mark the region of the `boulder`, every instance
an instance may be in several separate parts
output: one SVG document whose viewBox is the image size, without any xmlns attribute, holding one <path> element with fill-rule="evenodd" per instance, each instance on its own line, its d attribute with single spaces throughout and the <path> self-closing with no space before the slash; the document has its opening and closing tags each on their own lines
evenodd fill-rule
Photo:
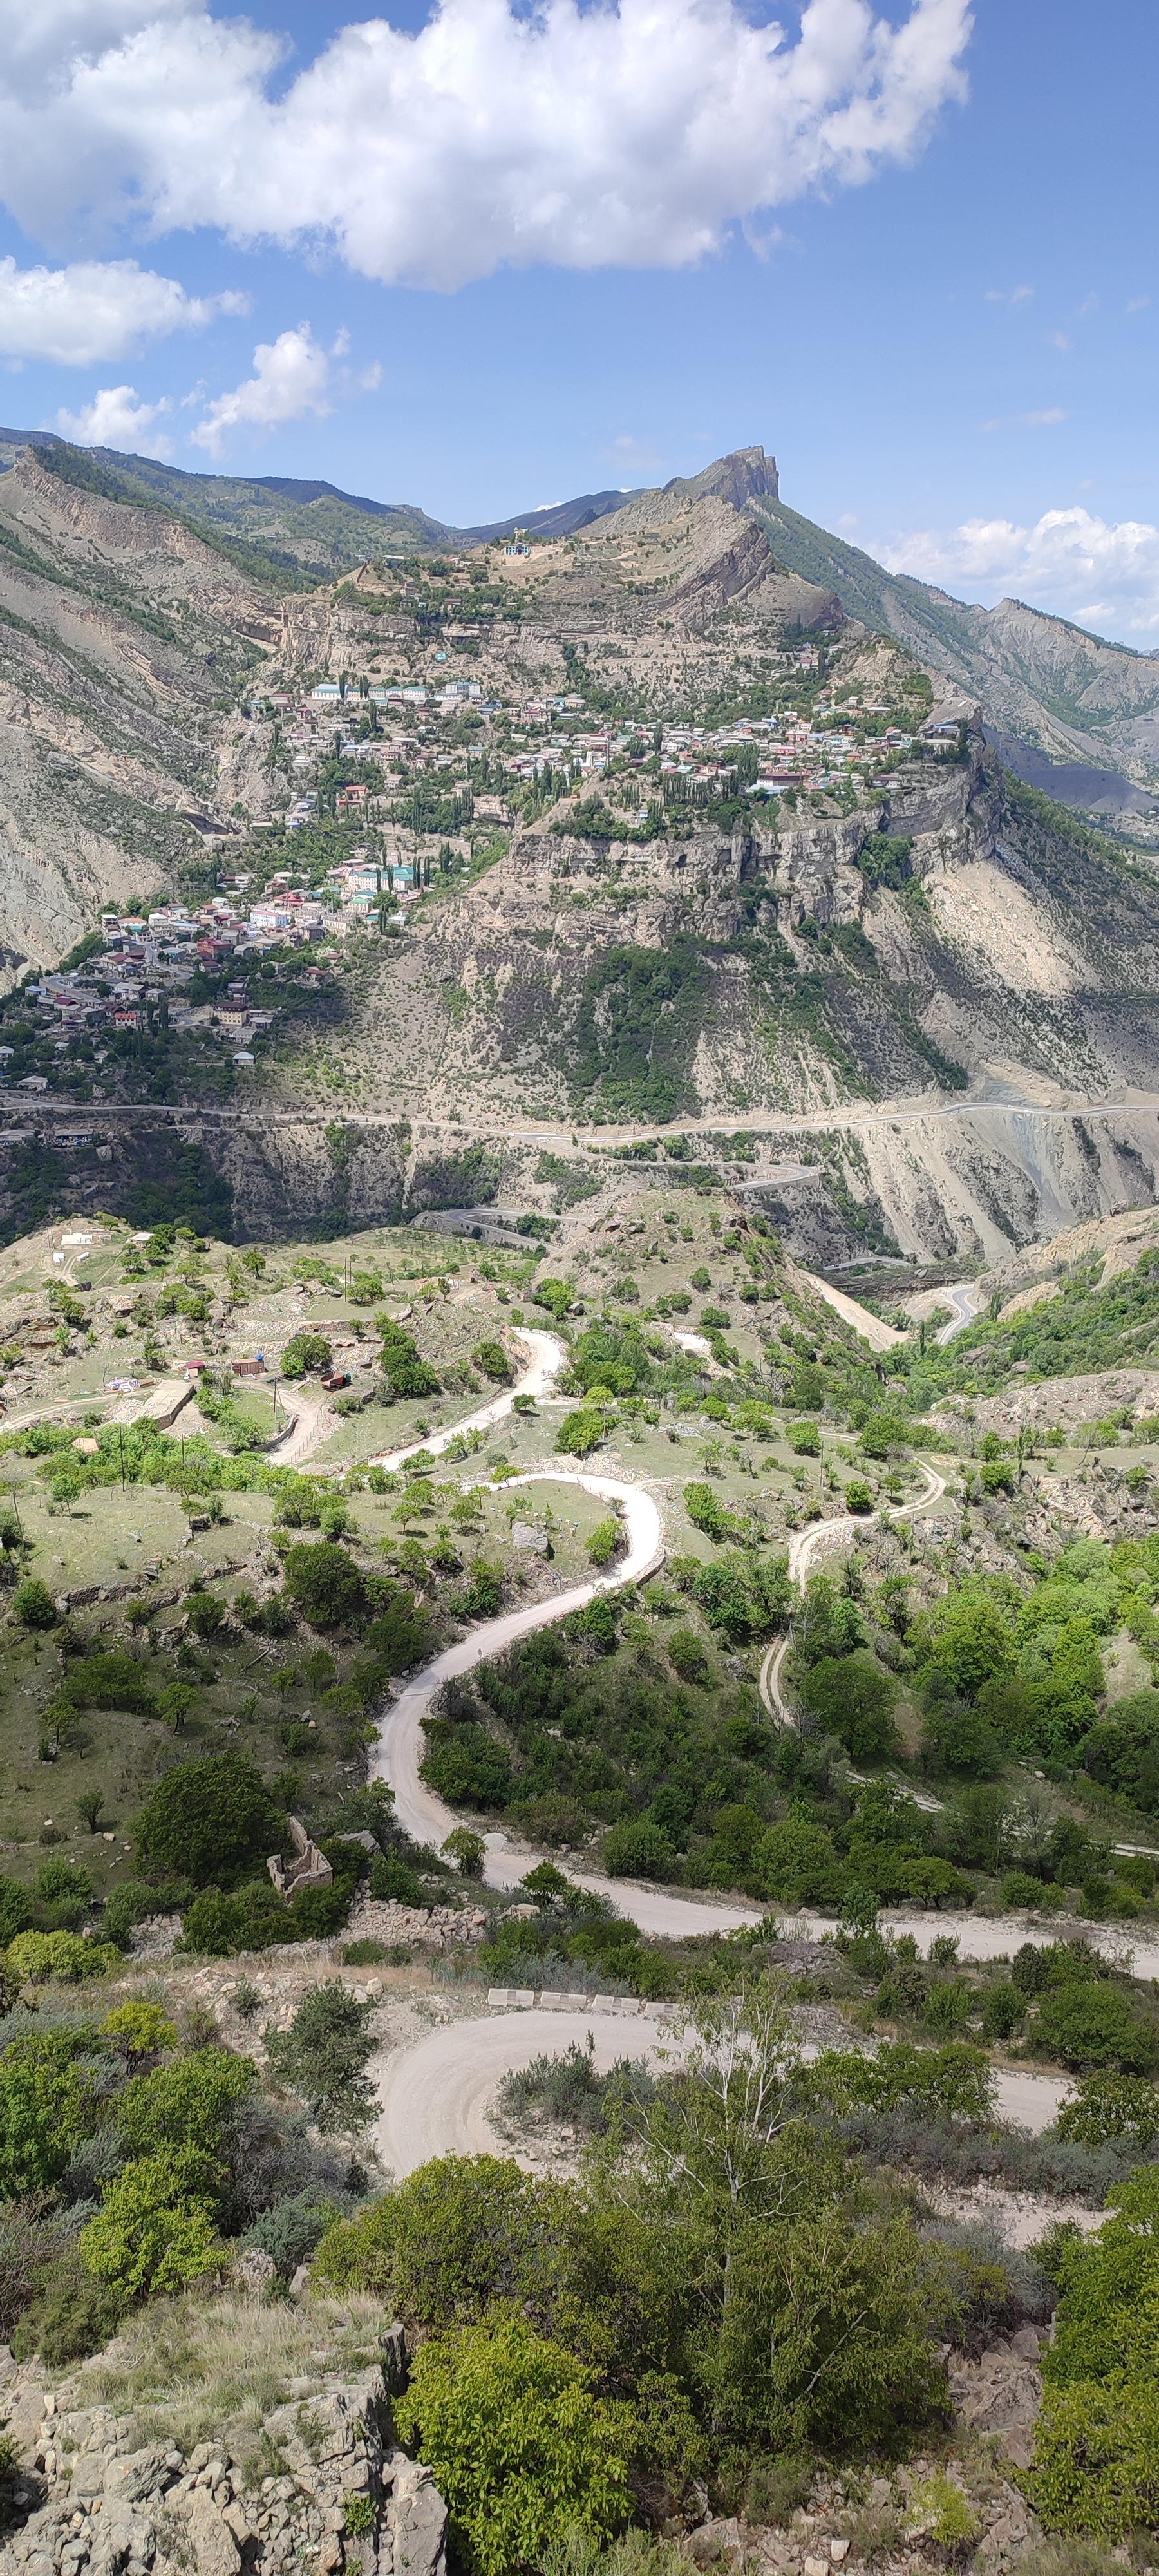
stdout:
<svg viewBox="0 0 1159 2576">
<path fill-rule="evenodd" d="M 236 2576 L 241 2564 L 241 2551 L 234 2533 L 217 2507 L 208 2488 L 196 2488 L 190 2497 L 188 2507 L 189 2532 L 198 2576 Z"/>
<path fill-rule="evenodd" d="M 277 2268 L 273 2257 L 261 2247 L 251 2246 L 245 2248 L 238 2257 L 234 2266 L 234 2279 L 247 2294 L 257 2297 L 265 2296 L 274 2286 L 277 2276 Z"/>
<path fill-rule="evenodd" d="M 392 2455 L 393 2486 L 387 2519 L 393 2576 L 446 2576 L 447 2508 L 433 2481 L 430 2469 L 397 2452 Z"/>
</svg>

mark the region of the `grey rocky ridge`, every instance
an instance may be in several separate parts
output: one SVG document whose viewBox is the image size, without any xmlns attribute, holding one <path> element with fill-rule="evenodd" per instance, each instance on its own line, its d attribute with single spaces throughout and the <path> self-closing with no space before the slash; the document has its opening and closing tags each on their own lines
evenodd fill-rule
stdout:
<svg viewBox="0 0 1159 2576">
<path fill-rule="evenodd" d="M 445 2576 L 447 2513 L 429 2473 L 392 2441 L 389 2380 L 398 2381 L 402 2363 L 402 2329 L 384 2333 L 386 2362 L 348 2383 L 316 2372 L 297 2382 L 297 2394 L 266 2412 L 261 2440 L 267 2473 L 240 2465 L 224 2441 L 202 2440 L 186 2455 L 171 2441 L 143 2439 L 140 2424 L 68 2383 L 46 2392 L 22 2377 L 9 2387 L 8 2439 L 23 2462 L 15 2500 L 20 2525 L 0 2546 L 0 2568 L 31 2576 L 181 2576 L 259 2575 L 307 2563 L 323 2575 L 345 2567 L 369 2576 Z M 256 2298 L 271 2289 L 275 2268 L 269 2255 L 253 2252 L 241 2258 L 242 2280 Z"/>
</svg>

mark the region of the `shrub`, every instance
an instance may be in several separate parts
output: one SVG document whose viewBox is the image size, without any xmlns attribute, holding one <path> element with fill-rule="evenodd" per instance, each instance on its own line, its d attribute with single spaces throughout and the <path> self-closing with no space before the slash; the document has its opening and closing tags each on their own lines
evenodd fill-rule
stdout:
<svg viewBox="0 0 1159 2576">
<path fill-rule="evenodd" d="M 675 1855 L 668 1837 L 657 1824 L 645 1817 L 624 1819 L 612 1827 L 603 1840 L 603 1864 L 613 1877 L 649 1880 L 671 1879 L 675 1866 Z"/>
<path fill-rule="evenodd" d="M 1009 1910 L 1053 1911 L 1065 1901 L 1063 1891 L 1036 1878 L 1025 1872 L 1014 1872 L 1007 1875 L 1001 1883 L 1002 1904 Z"/>
<path fill-rule="evenodd" d="M 64 2030 L 18 2036 L 0 2058 L 0 2198 L 9 2201 L 50 2188 L 60 2177 L 92 2123 L 97 2072 L 93 2065 L 78 2061 L 78 2042 Z"/>
<path fill-rule="evenodd" d="M 969 2548 L 980 2537 L 981 2525 L 964 2489 L 940 2471 L 912 2486 L 907 2519 L 910 2525 L 927 2532 L 946 2552 L 956 2554 Z"/>
<path fill-rule="evenodd" d="M 1093 2149 L 1118 2138 L 1143 2151 L 1159 2136 L 1159 2090 L 1138 2076 L 1103 2070 L 1082 2078 L 1073 2097 L 1063 2105 L 1056 2122 L 1058 2135 Z"/>
<path fill-rule="evenodd" d="M 481 1619 L 488 1619 L 497 1615 L 502 1606 L 502 1576 L 498 1569 L 481 1562 L 476 1562 L 464 1596 L 465 1606 L 470 1616 Z"/>
<path fill-rule="evenodd" d="M 123 2302 L 109 2284 L 97 2280 L 84 2263 L 76 2245 L 42 2270 L 35 2297 L 10 2340 L 17 2360 L 28 2360 L 35 2351 L 52 2368 L 61 2369 L 102 2349 L 112 2336 L 123 2312 Z"/>
<path fill-rule="evenodd" d="M 320 1334 L 303 1332 L 292 1337 L 283 1350 L 281 1366 L 283 1376 L 293 1379 L 300 1379 L 308 1373 L 328 1371 L 332 1365 L 332 1350 L 329 1341 Z"/>
<path fill-rule="evenodd" d="M 285 1818 L 252 1761 L 231 1752 L 175 1767 L 157 1785 L 136 1822 L 137 1856 L 148 1869 L 185 1875 L 199 1888 L 234 1888 L 255 1866 L 262 1868 L 269 1853 L 280 1848 Z"/>
<path fill-rule="evenodd" d="M 616 1554 L 623 1541 L 624 1533 L 621 1524 L 613 1514 L 598 1522 L 587 1539 L 587 1553 L 592 1564 L 599 1568 L 606 1566 Z"/>
<path fill-rule="evenodd" d="M 487 1339 L 480 1342 L 472 1353 L 472 1362 L 482 1373 L 494 1382 L 503 1384 L 510 1383 L 512 1372 L 510 1362 L 501 1342 L 494 1339 Z"/>
<path fill-rule="evenodd" d="M 714 1536 L 719 1530 L 723 1517 L 719 1501 L 711 1485 L 695 1480 L 683 1488 L 683 1499 L 686 1511 L 693 1526 L 707 1535 Z"/>
<path fill-rule="evenodd" d="M 175 2047 L 178 2035 L 176 2026 L 159 2005 L 142 2000 L 134 2000 L 109 2010 L 100 2026 L 102 2035 L 113 2039 L 130 2059 Z"/>
<path fill-rule="evenodd" d="M 594 2374 L 569 2352 L 537 2333 L 522 2317 L 512 2315 L 490 2325 L 469 2327 L 428 2341 L 417 2354 L 407 2395 L 395 2405 L 400 2437 L 419 2443 L 447 2502 L 457 2546 L 476 2576 L 510 2576 L 529 2564 L 539 2564 L 550 2537 L 563 2525 L 573 2525 L 596 2541 L 606 2540 L 628 2520 L 631 2501 L 627 2474 L 636 2429 L 630 2408 L 597 2396 Z"/>
<path fill-rule="evenodd" d="M 62 1685 L 61 1699 L 74 1708 L 128 1709 L 144 1715 L 153 1715 L 156 1709 L 156 1697 L 144 1669 L 133 1657 L 122 1650 L 94 1651 L 71 1666 Z"/>
<path fill-rule="evenodd" d="M 0 1948 L 6 1950 L 12 1940 L 31 1925 L 33 1910 L 28 1890 L 17 1881 L 0 1872 Z"/>
<path fill-rule="evenodd" d="M 844 1486 L 843 1498 L 847 1511 L 853 1515 L 862 1516 L 873 1514 L 874 1498 L 872 1488 L 863 1480 L 850 1478 Z"/>
<path fill-rule="evenodd" d="M 374 1620 L 364 1632 L 364 1642 L 388 1675 L 404 1672 L 421 1659 L 427 1647 L 429 1632 L 423 1617 L 414 1614 L 415 1608 L 411 1595 L 398 1595 L 397 1603 Z"/>
<path fill-rule="evenodd" d="M 33 1629 L 47 1630 L 59 1625 L 59 1616 L 53 1598 L 46 1585 L 39 1578 L 29 1577 L 16 1587 L 13 1604 L 15 1614 L 22 1624 Z"/>
<path fill-rule="evenodd" d="M 972 1991 L 966 1980 L 946 1980 L 934 1984 L 926 1995 L 921 2017 L 924 2026 L 932 2030 L 959 2028 L 968 2017 L 973 2003 Z"/>
<path fill-rule="evenodd" d="M 102 1930 L 107 1939 L 125 1953 L 131 1948 L 133 1930 L 157 1907 L 156 1893 L 139 1881 L 129 1880 L 112 1890 L 106 1902 L 102 1922 Z"/>
<path fill-rule="evenodd" d="M 543 2286 L 554 2265 L 562 2228 L 557 2219 L 564 2204 L 554 2185 L 537 2183 L 512 2162 L 485 2156 L 440 2158 L 422 2165 L 396 2189 L 328 2232 L 318 2250 L 314 2273 L 340 2291 L 364 2290 L 389 2302 L 394 2312 L 438 2328 L 481 2314 L 499 2301 L 542 2302 Z"/>
<path fill-rule="evenodd" d="M 853 1759 L 876 1759 L 892 1750 L 896 1741 L 893 1716 L 897 1685 L 879 1668 L 868 1651 L 860 1650 L 843 1657 L 824 1656 L 805 1674 L 799 1689 L 804 1705 L 841 1744 Z"/>
<path fill-rule="evenodd" d="M 686 1628 L 677 1628 L 665 1639 L 665 1648 L 673 1667 L 682 1681 L 699 1686 L 705 1685 L 709 1680 L 710 1666 L 703 1642 L 694 1631 Z"/>
<path fill-rule="evenodd" d="M 585 1456 L 601 1444 L 605 1436 L 605 1419 L 602 1411 L 594 1407 L 582 1406 L 565 1417 L 558 1430 L 555 1443 L 557 1452 L 578 1457 Z"/>
<path fill-rule="evenodd" d="M 208 2046 L 183 2054 L 146 2074 L 135 2076 L 122 2093 L 116 2114 L 122 2138 L 132 2155 L 145 2158 L 169 2149 L 195 2152 L 209 2163 L 219 2152 L 223 2127 L 232 2107 L 254 2088 L 257 2073 L 251 2060 L 220 2047 Z"/>
<path fill-rule="evenodd" d="M 371 2007 L 360 2004 L 338 1980 L 314 1988 L 301 2004 L 288 2033 L 266 2033 L 267 2056 L 275 2075 L 305 2099 L 316 2125 L 325 2132 L 365 2129 L 378 2107 L 378 2096 L 363 2071 L 375 2044 L 367 2029 Z"/>
<path fill-rule="evenodd" d="M 466 1826 L 457 1826 L 446 1838 L 441 1847 L 443 1854 L 456 1862 L 461 1877 L 472 1880 L 482 1880 L 486 1853 L 484 1838 Z"/>
<path fill-rule="evenodd" d="M 325 1630 L 359 1623 L 366 1606 L 365 1584 L 357 1567 L 338 1543 L 325 1538 L 315 1543 L 293 1546 L 286 1555 L 286 1590 L 312 1625 Z"/>
<path fill-rule="evenodd" d="M 262 1949 L 293 1937 L 289 1915 L 284 1901 L 267 1877 L 233 1893 L 210 1887 L 186 1907 L 179 1949 L 207 1957 L 228 1957 L 253 1949 Z"/>
<path fill-rule="evenodd" d="M 987 2039 L 1008 2040 L 1021 2022 L 1025 2011 L 1025 2001 L 1017 1986 L 1008 1981 L 1001 1981 L 986 1989 L 982 2013 L 982 2033 Z"/>
<path fill-rule="evenodd" d="M 1130 1998 L 1105 1983 L 1068 1983 L 1046 1993 L 1039 2008 L 1034 2036 L 1044 2049 L 1072 2070 L 1113 2067 L 1124 2073 L 1141 2074 L 1150 2071 L 1159 2056 L 1159 2044 L 1152 2029 L 1139 2016 Z"/>
<path fill-rule="evenodd" d="M 569 1615 L 565 1623 L 565 1634 L 570 1641 L 590 1643 L 602 1653 L 612 1653 L 617 1640 L 616 1615 L 613 1605 L 605 1596 L 598 1595 L 582 1609 Z"/>
<path fill-rule="evenodd" d="M 513 1778 L 510 1757 L 481 1724 L 452 1725 L 437 1719 L 423 1722 L 427 1748 L 419 1776 L 450 1804 L 485 1810 L 503 1808 L 510 1800 Z"/>
<path fill-rule="evenodd" d="M 212 1636 L 221 1626 L 226 1614 L 226 1605 L 211 1592 L 199 1591 L 187 1595 L 183 1605 L 184 1615 L 194 1632 L 202 1639 Z"/>
<path fill-rule="evenodd" d="M 415 1908 L 425 1907 L 429 1910 L 430 1900 L 426 1895 L 419 1880 L 397 1851 L 372 1858 L 368 1880 L 369 1893 L 376 1902 L 395 1902 Z"/>
<path fill-rule="evenodd" d="M 241 2243 L 268 2253 L 274 2260 L 279 2281 L 288 2282 L 299 2266 L 313 2255 L 320 2240 L 336 2216 L 334 2201 L 323 2200 L 316 2187 L 289 2196 L 263 2212 L 245 2233 Z"/>
<path fill-rule="evenodd" d="M 1025 2480 L 1035 2510 L 1047 2529 L 1117 2541 L 1136 2530 L 1154 2529 L 1159 2522 L 1159 2378 L 1142 2374 L 1122 2375 L 1102 2385 L 1090 2380 L 1048 2393 L 1038 2422 L 1034 2458 Z"/>
<path fill-rule="evenodd" d="M 20 1980 L 36 1984 L 53 1977 L 72 1982 L 94 1975 L 106 1975 L 121 1967 L 121 1953 L 113 1944 L 90 1941 L 63 1929 L 51 1932 L 28 1931 L 17 1936 L 6 1953 L 8 1966 Z"/>
<path fill-rule="evenodd" d="M 919 2048 L 905 2041 L 881 2045 L 872 2060 L 858 2052 L 842 2050 L 823 2052 L 804 2075 L 804 2097 L 842 2113 L 859 2104 L 884 2114 L 904 2108 L 927 2121 L 986 2123 L 993 2118 L 991 2067 L 984 2051 L 965 2042 L 947 2042 L 936 2048 Z"/>
<path fill-rule="evenodd" d="M 791 1451 L 798 1456 L 817 1457 L 821 1452 L 821 1439 L 818 1425 L 810 1421 L 793 1421 L 787 1427 L 787 1440 Z"/>
<path fill-rule="evenodd" d="M 440 1382 L 435 1372 L 422 1357 L 413 1336 L 384 1315 L 376 1318 L 376 1327 L 382 1335 L 381 1360 L 390 1395 L 402 1399 L 416 1399 L 440 1392 Z"/>
<path fill-rule="evenodd" d="M 1027 2486 L 1036 2510 L 1049 2528 L 1117 2541 L 1133 2530 L 1152 2530 L 1159 2521 L 1159 2383 L 1154 2370 L 1154 2319 L 1159 2291 L 1159 2169 L 1150 2164 L 1111 2190 L 1112 2213 L 1096 2238 L 1065 2242 L 1055 2271 L 1061 2291 L 1054 2341 L 1044 2359 L 1044 2399 Z"/>
<path fill-rule="evenodd" d="M 171 2295 L 215 2267 L 217 2257 L 213 2211 L 204 2159 L 192 2151 L 163 2148 L 155 2154 L 130 2161 L 107 2187 L 100 2213 L 82 2230 L 79 2242 L 81 2257 L 88 2270 L 125 2301 L 144 2295 Z"/>
<path fill-rule="evenodd" d="M 42 1928 L 49 1930 L 60 1928 L 74 1930 L 83 1921 L 92 1903 L 94 1892 L 93 1881 L 87 1871 L 58 1856 L 52 1856 L 41 1863 L 34 1880 L 33 1891 Z"/>
<path fill-rule="evenodd" d="M 356 1889 L 356 1880 L 336 1878 L 330 1886 L 302 1889 L 294 1895 L 290 1908 L 291 1937 L 304 1940 L 327 1939 L 345 1926 Z"/>
</svg>

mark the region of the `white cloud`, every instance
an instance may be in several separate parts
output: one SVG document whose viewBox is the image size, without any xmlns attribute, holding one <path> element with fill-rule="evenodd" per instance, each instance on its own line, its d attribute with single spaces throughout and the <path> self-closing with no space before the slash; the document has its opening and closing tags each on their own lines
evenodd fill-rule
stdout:
<svg viewBox="0 0 1159 2576">
<path fill-rule="evenodd" d="M 164 458 L 172 453 L 173 442 L 167 435 L 154 429 L 153 424 L 173 408 L 166 397 L 154 405 L 138 401 L 134 387 L 123 385 L 99 390 L 92 401 L 75 414 L 63 409 L 56 414 L 55 426 L 65 438 L 76 444 L 105 446 L 119 451 Z"/>
<path fill-rule="evenodd" d="M 309 411 L 322 418 L 330 412 L 330 355 L 315 342 L 308 323 L 282 333 L 273 344 L 259 344 L 254 353 L 254 376 L 212 402 L 203 421 L 192 433 L 192 442 L 215 456 L 221 455 L 228 431 L 242 424 L 267 429 L 300 417 Z M 348 335 L 339 332 L 332 354 L 342 355 Z"/>
<path fill-rule="evenodd" d="M 1065 409 L 1056 407 L 1009 416 L 993 418 L 980 424 L 982 431 L 987 434 L 1013 428 L 1035 428 L 1060 425 L 1070 416 Z"/>
<path fill-rule="evenodd" d="M 1079 506 L 1047 512 L 1030 528 L 1005 519 L 974 519 L 950 531 L 916 531 L 876 550 L 891 571 L 909 573 L 990 606 L 1001 596 L 1014 596 L 1088 628 L 1145 644 L 1159 635 L 1159 528 L 1147 522 L 1108 523 Z"/>
<path fill-rule="evenodd" d="M 913 160 L 946 102 L 965 96 L 961 59 L 971 28 L 968 0 L 913 0 L 900 26 L 874 14 L 868 0 L 808 0 L 792 45 L 777 24 L 753 25 L 742 0 L 619 0 L 619 6 L 548 0 L 531 12 L 507 0 L 443 0 L 417 35 L 396 30 L 383 17 L 348 26 L 275 99 L 269 85 L 283 53 L 278 40 L 243 20 L 214 20 L 191 0 L 49 0 L 52 43 L 24 35 L 27 0 L 0 0 L 15 42 L 0 44 L 0 166 L 7 203 L 29 230 L 57 233 L 79 209 L 106 219 L 131 210 L 160 229 L 212 225 L 239 242 L 331 243 L 352 268 L 374 278 L 451 289 L 506 264 L 681 266 L 714 250 L 730 226 L 814 188 L 862 184 L 885 164 Z"/>
<path fill-rule="evenodd" d="M 206 299 L 191 298 L 177 281 L 139 267 L 135 261 L 80 262 L 55 270 L 43 266 L 21 271 L 12 256 L 0 258 L 0 355 L 20 361 L 38 359 L 63 364 L 88 365 L 124 357 L 144 339 L 168 335 L 176 330 L 202 328 L 216 313 L 243 313 L 249 309 L 249 298 L 232 292 Z"/>
</svg>

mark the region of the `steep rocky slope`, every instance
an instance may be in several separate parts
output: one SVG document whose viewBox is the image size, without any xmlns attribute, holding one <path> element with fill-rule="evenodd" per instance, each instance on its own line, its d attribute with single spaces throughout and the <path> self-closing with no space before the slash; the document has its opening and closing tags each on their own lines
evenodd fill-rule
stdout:
<svg viewBox="0 0 1159 2576">
<path fill-rule="evenodd" d="M 269 793 L 260 775 L 248 776 L 241 734 L 227 720 L 239 677 L 278 633 L 277 606 L 237 569 L 169 516 L 111 503 L 59 480 L 29 451 L 0 480 L 0 938 L 7 962 L 53 962 L 90 928 L 102 904 L 146 896 L 202 854 L 199 825 L 242 790 L 259 813 Z"/>
<path fill-rule="evenodd" d="M 969 762 L 917 771 L 878 808 L 775 828 L 759 813 L 729 836 L 701 828 L 682 841 L 575 838 L 567 806 L 516 837 L 506 857 L 471 888 L 442 902 L 411 937 L 382 951 L 363 1001 L 358 1033 L 371 1091 L 413 1109 L 666 1121 L 816 1111 L 853 1099 L 898 1099 L 996 1083 L 1033 1099 L 1152 1087 L 1159 970 L 1159 889 L 1151 872 L 1088 835 L 1050 828 L 975 736 Z M 872 884 L 866 843 L 879 830 L 912 843 L 907 875 L 896 888 Z"/>
</svg>

